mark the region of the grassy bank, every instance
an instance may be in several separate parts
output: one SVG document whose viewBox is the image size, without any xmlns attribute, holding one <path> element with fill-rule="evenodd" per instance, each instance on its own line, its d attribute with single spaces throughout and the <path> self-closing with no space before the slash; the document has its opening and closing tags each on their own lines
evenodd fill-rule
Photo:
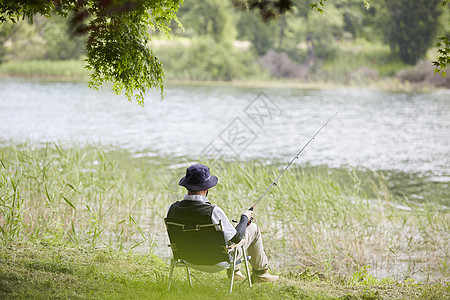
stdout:
<svg viewBox="0 0 450 300">
<path fill-rule="evenodd" d="M 162 220 L 169 204 L 181 198 L 184 192 L 177 184 L 188 163 L 184 158 L 153 157 L 93 146 L 63 148 L 55 143 L 36 149 L 32 145 L 8 146 L 0 149 L 0 201 L 0 235 L 3 252 L 28 242 L 45 245 L 64 245 L 68 248 L 106 248 L 114 253 L 129 252 L 142 255 L 157 254 L 160 259 L 167 260 L 169 256 L 168 241 Z M 300 274 L 306 271 L 319 274 L 334 282 L 350 282 L 355 275 L 361 273 L 391 282 L 414 279 L 426 282 L 449 282 L 448 247 L 449 211 L 434 203 L 419 204 L 405 199 L 396 199 L 389 192 L 387 183 L 380 177 L 377 181 L 363 182 L 356 171 L 346 174 L 350 181 L 341 182 L 326 174 L 293 167 L 276 188 L 269 193 L 256 211 L 256 221 L 262 230 L 267 251 L 273 270 L 284 274 Z M 280 165 L 263 165 L 258 162 L 205 161 L 219 178 L 220 184 L 209 192 L 211 202 L 222 207 L 231 218 L 236 218 L 244 208 L 249 207 L 280 171 Z M 379 196 L 368 198 L 367 186 L 376 190 L 370 194 Z"/>
<path fill-rule="evenodd" d="M 175 274 L 175 285 L 171 292 L 167 292 L 167 283 L 168 265 L 152 255 L 133 255 L 104 250 L 97 250 L 65 245 L 51 245 L 43 243 L 28 243 L 11 244 L 0 248 L 0 298 L 28 298 L 35 299 L 58 298 L 81 299 L 91 298 L 100 299 L 230 299 L 226 286 L 228 282 L 225 273 L 211 274 L 195 273 L 199 277 L 209 283 L 205 288 L 194 281 L 194 288 L 190 288 L 181 271 Z M 246 285 L 236 284 L 231 298 L 254 299 L 418 299 L 445 299 L 450 292 L 448 284 L 424 284 L 402 283 L 375 280 L 369 275 L 363 272 L 356 273 L 349 281 L 334 281 L 315 273 L 302 273 L 280 272 L 281 278 L 277 284 L 258 284 L 250 288 Z"/>
<path fill-rule="evenodd" d="M 364 88 L 389 91 L 414 91 L 421 90 L 426 91 L 434 89 L 434 85 L 426 84 L 411 84 L 408 82 L 401 82 L 392 76 L 382 77 L 374 79 L 368 79 L 355 73 L 359 79 L 355 80 L 343 81 L 349 71 L 349 66 L 354 66 L 347 61 L 354 56 L 346 54 L 334 64 L 323 66 L 324 70 L 328 75 L 320 75 L 313 79 L 306 82 L 294 79 L 275 79 L 268 76 L 258 76 L 241 77 L 228 80 L 220 79 L 212 79 L 206 75 L 198 78 L 192 78 L 180 75 L 178 72 L 169 70 L 166 75 L 166 84 L 171 84 L 221 86 L 231 86 L 261 88 L 278 88 L 283 87 L 288 88 L 311 89 L 334 89 L 343 87 Z M 9 62 L 0 64 L 0 78 L 14 77 L 31 79 L 46 80 L 77 81 L 89 81 L 89 72 L 85 68 L 85 63 L 81 60 L 53 61 L 42 60 L 37 61 Z M 387 65 L 382 68 L 390 70 L 389 76 L 399 65 Z"/>
<path fill-rule="evenodd" d="M 64 60 L 60 61 L 38 60 L 33 61 L 13 62 L 8 62 L 0 64 L 0 77 L 11 77 L 34 78 L 61 80 L 66 80 L 87 81 L 89 78 L 88 70 L 86 70 L 84 61 L 80 60 Z"/>
</svg>

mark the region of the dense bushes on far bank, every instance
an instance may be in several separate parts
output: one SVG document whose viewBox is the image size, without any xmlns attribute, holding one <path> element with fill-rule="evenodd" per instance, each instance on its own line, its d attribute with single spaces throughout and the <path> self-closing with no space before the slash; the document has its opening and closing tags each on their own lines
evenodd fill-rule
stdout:
<svg viewBox="0 0 450 300">
<path fill-rule="evenodd" d="M 403 67 L 396 71 L 395 64 L 382 66 L 378 68 L 365 66 L 348 69 L 337 69 L 325 63 L 314 69 L 295 64 L 288 60 L 281 60 L 273 59 L 267 63 L 260 59 L 259 64 L 253 61 L 252 53 L 237 53 L 232 56 L 226 55 L 222 57 L 221 46 L 216 46 L 215 51 L 220 55 L 211 59 L 199 53 L 192 56 L 177 47 L 161 49 L 161 55 L 165 68 L 167 81 L 203 82 L 228 82 L 234 84 L 249 86 L 263 84 L 273 84 L 277 86 L 284 84 L 301 87 L 324 87 L 333 86 L 369 87 L 387 90 L 415 90 L 439 88 L 450 88 L 450 79 L 434 73 L 433 68 L 429 62 L 421 62 L 413 67 Z M 89 73 L 84 67 L 84 62 L 80 60 L 69 60 L 67 61 L 35 61 L 11 62 L 0 64 L 0 77 L 9 77 L 32 78 L 51 80 L 65 80 L 88 81 Z M 172 56 L 179 56 L 179 62 L 175 64 L 169 59 L 165 64 L 166 58 Z M 189 51 L 193 52 L 207 45 L 203 44 Z M 382 76 L 387 69 L 390 76 Z M 284 73 L 290 76 L 278 76 Z"/>
</svg>

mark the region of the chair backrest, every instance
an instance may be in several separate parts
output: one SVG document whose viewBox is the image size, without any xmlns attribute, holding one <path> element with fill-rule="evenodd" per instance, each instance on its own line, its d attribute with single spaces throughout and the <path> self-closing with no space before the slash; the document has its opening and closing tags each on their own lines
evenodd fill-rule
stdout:
<svg viewBox="0 0 450 300">
<path fill-rule="evenodd" d="M 173 253 L 175 259 L 182 259 L 197 265 L 213 265 L 225 261 L 230 261 L 230 256 L 228 252 L 227 244 L 223 232 L 222 224 L 192 225 L 182 224 L 170 222 L 165 219 L 165 222 Z"/>
</svg>

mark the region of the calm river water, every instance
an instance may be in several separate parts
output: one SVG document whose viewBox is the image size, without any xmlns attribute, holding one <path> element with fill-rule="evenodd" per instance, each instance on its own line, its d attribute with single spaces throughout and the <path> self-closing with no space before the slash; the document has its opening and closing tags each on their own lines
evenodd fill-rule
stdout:
<svg viewBox="0 0 450 300">
<path fill-rule="evenodd" d="M 164 100 L 160 101 L 157 93 L 149 95 L 144 108 L 129 102 L 107 90 L 99 91 L 90 90 L 85 83 L 61 82 L 42 82 L 8 79 L 0 79 L 0 142 L 6 145 L 12 141 L 16 143 L 29 141 L 33 143 L 58 142 L 63 144 L 97 142 L 131 150 L 138 156 L 170 155 L 196 157 L 200 155 L 223 156 L 242 159 L 259 158 L 267 161 L 278 160 L 287 162 L 334 113 L 339 112 L 310 145 L 296 162 L 301 165 L 326 165 L 333 168 L 351 166 L 421 177 L 437 184 L 444 190 L 443 204 L 450 206 L 447 188 L 450 181 L 450 90 L 444 90 L 425 93 L 398 93 L 364 90 L 343 89 L 329 90 L 303 90 L 288 88 L 251 88 L 167 85 Z"/>
</svg>

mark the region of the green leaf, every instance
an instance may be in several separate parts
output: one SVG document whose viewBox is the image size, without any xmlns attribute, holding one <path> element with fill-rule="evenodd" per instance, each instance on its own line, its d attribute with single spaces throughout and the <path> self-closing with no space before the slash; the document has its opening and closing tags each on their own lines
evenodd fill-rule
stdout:
<svg viewBox="0 0 450 300">
<path fill-rule="evenodd" d="M 75 211 L 76 209 L 76 208 L 72 203 L 72 202 L 68 200 L 65 196 L 61 194 L 61 197 L 65 200 L 67 204 L 71 206 Z"/>
</svg>

